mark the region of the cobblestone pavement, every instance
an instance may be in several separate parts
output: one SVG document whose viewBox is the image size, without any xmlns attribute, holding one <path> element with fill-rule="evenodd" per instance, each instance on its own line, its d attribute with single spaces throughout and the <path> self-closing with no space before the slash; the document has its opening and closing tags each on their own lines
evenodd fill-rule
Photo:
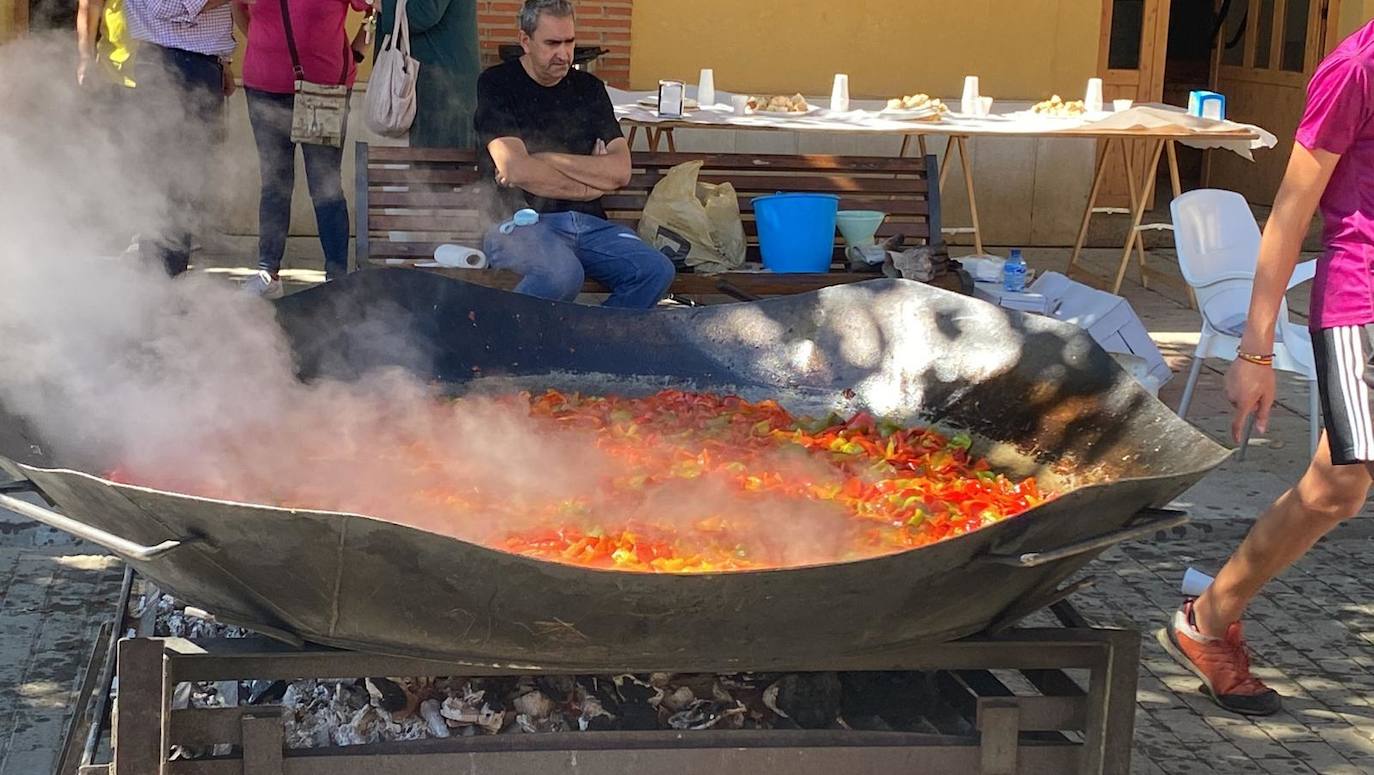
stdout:
<svg viewBox="0 0 1374 775">
<path fill-rule="evenodd" d="M 49 775 L 56 763 L 59 747 L 72 711 L 82 673 L 101 625 L 112 618 L 123 573 L 123 564 L 95 548 L 0 509 L 0 660 L 0 775 Z"/>
<path fill-rule="evenodd" d="M 1231 460 L 1175 503 L 1193 514 L 1194 523 L 1161 541 L 1144 541 L 1113 549 L 1087 569 L 1097 582 L 1073 600 L 1097 624 L 1137 628 L 1143 633 L 1134 770 L 1139 773 L 1374 773 L 1374 543 L 1374 516 L 1367 512 L 1338 530 L 1263 594 L 1246 621 L 1260 675 L 1288 698 L 1283 714 L 1255 721 L 1221 711 L 1197 693 L 1197 680 L 1172 661 L 1152 638 L 1179 602 L 1177 587 L 1186 566 L 1214 572 L 1243 536 L 1251 518 L 1299 476 L 1307 459 L 1306 387 L 1285 379 L 1269 436 L 1255 439 L 1246 461 Z M 0 718 L 0 775 L 34 775 L 50 771 L 80 675 L 100 623 L 113 608 L 121 573 L 120 564 L 66 538 L 0 511 Z M 1183 303 L 1183 292 L 1165 285 L 1148 291 L 1130 279 L 1123 290 L 1177 373 L 1160 397 L 1171 406 L 1177 405 L 1200 318 Z M 1220 442 L 1230 418 L 1221 391 L 1222 363 L 1207 364 L 1189 419 Z M 1049 270 L 1063 267 L 1063 251 L 1028 251 L 1031 264 Z M 1119 251 L 1090 251 L 1086 263 L 1104 277 Z M 1306 308 L 1300 293 L 1289 299 L 1298 313 Z"/>
<path fill-rule="evenodd" d="M 1245 461 L 1233 458 L 1174 504 L 1191 512 L 1193 523 L 1163 541 L 1141 541 L 1113 549 L 1087 569 L 1098 583 L 1073 599 L 1082 612 L 1097 624 L 1130 627 L 1143 632 L 1134 769 L 1137 773 L 1374 773 L 1374 519 L 1369 510 L 1337 530 L 1265 591 L 1246 617 L 1246 635 L 1256 653 L 1257 674 L 1285 696 L 1285 710 L 1273 718 L 1253 720 L 1220 710 L 1198 692 L 1198 680 L 1169 657 L 1153 637 L 1179 604 L 1179 583 L 1187 566 L 1214 573 L 1242 538 L 1254 517 L 1301 475 L 1308 459 L 1307 385 L 1284 378 L 1268 437 L 1253 439 Z M 1187 307 L 1183 290 L 1166 286 L 1145 290 L 1130 279 L 1123 290 L 1175 370 L 1175 379 L 1160 393 L 1163 401 L 1177 407 L 1197 337 L 1199 316 Z M 1227 447 L 1230 411 L 1221 386 L 1226 363 L 1209 361 L 1203 371 L 1188 419 Z M 1088 260 L 1101 278 L 1120 253 L 1093 253 Z M 1301 318 L 1307 302 L 1301 289 L 1289 298 L 1296 317 Z M 1057 269 L 1063 265 L 1057 254 L 1035 254 L 1044 268 Z M 1169 264 L 1168 253 L 1159 250 L 1157 266 Z"/>
</svg>

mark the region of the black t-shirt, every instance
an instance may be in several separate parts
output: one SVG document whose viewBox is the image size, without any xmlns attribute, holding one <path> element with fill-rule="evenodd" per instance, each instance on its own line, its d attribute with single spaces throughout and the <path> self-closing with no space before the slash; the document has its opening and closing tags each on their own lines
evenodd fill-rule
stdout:
<svg viewBox="0 0 1374 775">
<path fill-rule="evenodd" d="M 477 106 L 474 123 L 480 146 L 480 169 L 485 178 L 492 181 L 497 173 L 488 149 L 489 142 L 502 137 L 515 137 L 521 139 L 530 153 L 551 152 L 585 155 L 591 154 L 598 140 L 608 143 L 623 136 L 604 83 L 592 74 L 573 69 L 562 81 L 551 87 L 543 86 L 531 78 L 517 58 L 482 72 L 477 85 Z M 549 199 L 514 189 L 502 189 L 503 202 L 511 211 L 528 206 L 542 213 L 576 211 L 604 217 L 604 211 L 599 200 L 589 202 Z"/>
</svg>

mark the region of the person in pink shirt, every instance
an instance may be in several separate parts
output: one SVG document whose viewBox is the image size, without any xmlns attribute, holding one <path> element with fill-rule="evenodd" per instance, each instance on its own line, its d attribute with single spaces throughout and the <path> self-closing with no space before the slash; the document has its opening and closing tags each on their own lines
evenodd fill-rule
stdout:
<svg viewBox="0 0 1374 775">
<path fill-rule="evenodd" d="M 369 0 L 235 0 L 235 11 L 241 25 L 246 19 L 247 49 L 242 70 L 249 115 L 259 156 L 261 177 L 259 220 L 258 272 L 242 286 L 248 292 L 276 299 L 284 293 L 279 275 L 288 232 L 295 170 L 295 146 L 290 137 L 295 79 L 284 14 L 289 12 L 290 28 L 306 82 L 352 85 L 356 74 L 354 51 L 344 25 L 350 7 L 360 11 L 370 10 Z M 342 148 L 315 144 L 301 144 L 307 179 L 325 259 L 326 279 L 335 279 L 347 273 L 349 218 L 341 178 Z"/>
<path fill-rule="evenodd" d="M 1325 534 L 1362 509 L 1374 478 L 1374 424 L 1370 387 L 1374 382 L 1374 177 L 1374 22 L 1370 22 L 1342 43 L 1318 67 L 1308 87 L 1307 103 L 1290 160 L 1263 235 L 1247 322 L 1237 358 L 1227 374 L 1227 395 L 1235 408 L 1232 429 L 1237 441 L 1252 414 L 1260 431 L 1266 430 L 1276 390 L 1272 363 L 1276 318 L 1314 212 L 1319 208 L 1324 222 L 1323 247 L 1314 284 L 1310 320 L 1326 434 L 1304 476 L 1264 513 L 1206 591 L 1195 600 L 1187 600 L 1159 636 L 1164 647 L 1201 678 L 1208 693 L 1220 706 L 1248 715 L 1268 715 L 1282 707 L 1279 695 L 1252 674 L 1239 618 L 1264 585 L 1307 552 Z"/>
</svg>

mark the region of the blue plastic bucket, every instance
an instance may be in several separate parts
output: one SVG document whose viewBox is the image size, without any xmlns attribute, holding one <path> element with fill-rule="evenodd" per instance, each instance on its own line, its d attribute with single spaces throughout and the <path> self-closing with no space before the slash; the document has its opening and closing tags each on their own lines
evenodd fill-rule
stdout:
<svg viewBox="0 0 1374 775">
<path fill-rule="evenodd" d="M 782 273 L 820 273 L 829 271 L 835 246 L 835 233 L 839 199 L 837 195 L 823 194 L 790 193 L 763 196 L 753 199 L 753 203 L 763 264 L 770 271 Z"/>
</svg>

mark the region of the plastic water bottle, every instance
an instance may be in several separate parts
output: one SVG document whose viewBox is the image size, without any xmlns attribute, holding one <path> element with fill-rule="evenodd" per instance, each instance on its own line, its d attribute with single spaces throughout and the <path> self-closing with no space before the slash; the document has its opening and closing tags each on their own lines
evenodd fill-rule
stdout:
<svg viewBox="0 0 1374 775">
<path fill-rule="evenodd" d="M 1004 263 L 1003 274 L 1003 285 L 1005 291 L 1015 293 L 1024 292 L 1026 286 L 1027 266 L 1020 249 L 1012 249 L 1008 260 Z"/>
<path fill-rule="evenodd" d="M 533 225 L 539 222 L 539 215 L 535 210 L 526 208 L 517 211 L 510 220 L 500 225 L 499 232 L 505 235 L 510 235 L 516 227 Z"/>
</svg>

